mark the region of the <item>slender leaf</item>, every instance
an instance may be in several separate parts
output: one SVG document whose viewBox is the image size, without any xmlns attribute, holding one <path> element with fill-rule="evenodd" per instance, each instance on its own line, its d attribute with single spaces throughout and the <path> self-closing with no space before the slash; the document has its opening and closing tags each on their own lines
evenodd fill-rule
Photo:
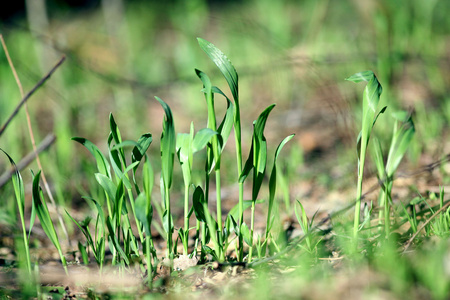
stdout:
<svg viewBox="0 0 450 300">
<path fill-rule="evenodd" d="M 170 188 L 172 183 L 172 179 L 174 159 L 175 154 L 176 140 L 174 124 L 172 112 L 170 108 L 163 100 L 158 97 L 155 97 L 157 101 L 161 104 L 165 112 L 165 119 L 163 123 L 163 130 L 161 136 L 161 145 L 162 175 L 163 182 L 167 188 Z"/>
<path fill-rule="evenodd" d="M 197 186 L 194 191 L 193 196 L 193 204 L 194 212 L 196 216 L 197 220 L 198 220 L 202 222 L 206 222 L 205 212 L 204 211 L 204 207 L 205 199 L 203 189 L 199 186 Z"/>
<path fill-rule="evenodd" d="M 211 43 L 201 38 L 197 38 L 199 44 L 201 48 L 210 58 L 214 62 L 221 72 L 225 78 L 229 86 L 235 100 L 238 101 L 238 75 L 234 67 L 231 62 L 223 52 L 221 51 Z"/>
<path fill-rule="evenodd" d="M 84 138 L 78 137 L 74 137 L 71 139 L 81 144 L 86 147 L 87 151 L 88 149 L 94 157 L 96 161 L 98 170 L 100 173 L 110 178 L 111 178 L 110 167 L 109 163 L 108 162 L 97 146 L 88 140 Z"/>
</svg>

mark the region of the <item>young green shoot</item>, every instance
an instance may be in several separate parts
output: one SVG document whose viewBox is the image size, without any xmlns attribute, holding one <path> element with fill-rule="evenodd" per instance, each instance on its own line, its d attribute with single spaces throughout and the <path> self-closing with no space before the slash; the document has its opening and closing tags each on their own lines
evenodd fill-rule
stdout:
<svg viewBox="0 0 450 300">
<path fill-rule="evenodd" d="M 242 173 L 242 156 L 241 133 L 240 107 L 239 102 L 238 74 L 231 62 L 225 54 L 210 42 L 200 38 L 197 38 L 199 44 L 202 49 L 217 66 L 225 78 L 233 96 L 234 104 L 234 113 L 233 113 L 235 141 L 236 147 L 236 153 L 237 171 L 239 191 L 239 219 L 238 217 L 239 226 L 243 224 L 244 201 L 243 197 L 244 193 L 244 188 L 243 183 L 238 179 Z M 238 248 L 238 260 L 242 262 L 243 256 L 243 239 L 242 235 L 238 234 L 239 245 Z"/>
<path fill-rule="evenodd" d="M 240 182 L 244 182 L 251 170 L 253 170 L 252 193 L 251 220 L 249 252 L 248 261 L 251 263 L 253 251 L 253 244 L 254 222 L 256 201 L 265 175 L 267 160 L 267 143 L 264 134 L 264 130 L 268 116 L 276 104 L 272 104 L 263 111 L 254 123 L 254 127 L 251 147 L 249 155 L 240 178 Z"/>
<path fill-rule="evenodd" d="M 345 79 L 357 83 L 363 81 L 368 82 L 364 90 L 363 97 L 363 104 L 362 127 L 361 132 L 359 133 L 357 146 L 358 156 L 358 177 L 356 198 L 355 213 L 353 231 L 353 235 L 356 243 L 357 242 L 360 220 L 361 203 L 363 178 L 366 153 L 372 129 L 380 113 L 384 113 L 385 107 L 377 114 L 377 108 L 381 93 L 382 93 L 382 87 L 374 73 L 371 71 L 357 73 Z"/>
<path fill-rule="evenodd" d="M 163 122 L 163 130 L 161 136 L 161 176 L 162 192 L 164 203 L 163 226 L 166 232 L 167 244 L 168 257 L 173 260 L 174 253 L 174 249 L 172 237 L 174 227 L 171 213 L 170 196 L 170 189 L 172 182 L 174 160 L 176 144 L 176 140 L 173 116 L 170 108 L 162 99 L 155 97 L 157 101 L 161 104 L 165 112 L 165 118 Z"/>
<path fill-rule="evenodd" d="M 376 140 L 374 149 L 375 149 L 376 164 L 379 178 L 383 181 L 382 190 L 380 196 L 380 206 L 384 209 L 379 213 L 380 220 L 384 219 L 385 236 L 388 237 L 390 233 L 390 209 L 392 201 L 391 195 L 395 173 L 411 142 L 415 132 L 414 125 L 410 114 L 404 111 L 399 111 L 392 114 L 392 115 L 396 121 L 394 125 L 393 134 L 387 160 L 385 167 L 384 165 L 380 142 Z"/>
<path fill-rule="evenodd" d="M 45 233 L 50 240 L 56 248 L 60 257 L 60 259 L 66 274 L 68 275 L 68 272 L 66 259 L 62 252 L 62 248 L 51 218 L 46 202 L 44 201 L 41 188 L 39 184 L 40 178 L 40 171 L 34 176 L 33 183 L 32 194 L 33 204 L 35 208 L 36 213 L 40 221 L 42 227 Z"/>
</svg>

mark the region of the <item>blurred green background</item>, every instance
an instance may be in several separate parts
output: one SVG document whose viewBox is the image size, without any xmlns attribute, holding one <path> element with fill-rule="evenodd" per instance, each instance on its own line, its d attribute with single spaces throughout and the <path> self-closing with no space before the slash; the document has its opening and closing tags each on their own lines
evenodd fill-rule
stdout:
<svg viewBox="0 0 450 300">
<path fill-rule="evenodd" d="M 17 11 L 3 11 L 0 29 L 25 90 L 29 91 L 51 68 L 63 54 L 68 58 L 50 80 L 29 101 L 29 108 L 38 144 L 48 133 L 54 133 L 58 140 L 41 157 L 45 170 L 59 201 L 70 205 L 70 201 L 95 190 L 94 162 L 85 149 L 69 139 L 75 136 L 86 137 L 105 150 L 109 129 L 108 115 L 112 112 L 125 139 L 136 139 L 145 132 L 153 133 L 154 141 L 150 148 L 157 168 L 163 111 L 153 97 L 159 96 L 170 105 L 174 112 L 177 132 L 187 132 L 192 120 L 198 129 L 206 127 L 206 108 L 201 90 L 202 84 L 195 75 L 194 68 L 207 72 L 214 83 L 228 93 L 225 81 L 197 44 L 196 37 L 206 38 L 227 54 L 239 73 L 244 145 L 249 145 L 252 122 L 267 105 L 278 103 L 268 122 L 266 135 L 271 149 L 288 133 L 297 133 L 285 160 L 285 169 L 292 186 L 303 174 L 310 174 L 326 186 L 333 185 L 333 177 L 349 178 L 353 185 L 356 168 L 354 145 L 358 131 L 363 86 L 345 82 L 345 78 L 357 72 L 369 69 L 376 73 L 384 89 L 381 106 L 388 105 L 388 112 L 400 108 L 414 110 L 418 137 L 410 148 L 409 159 L 412 163 L 428 163 L 450 151 L 448 140 L 450 116 L 450 17 L 450 2 L 445 0 L 343 0 L 339 1 L 321 0 L 290 1 L 286 0 L 193 1 L 137 1 L 114 0 L 94 1 L 30 0 L 17 3 Z M 25 114 L 23 109 L 0 138 L 0 146 L 17 161 L 32 150 L 27 131 Z M 21 98 L 2 48 L 0 54 L 0 124 L 4 123 Z M 391 135 L 392 121 L 387 117 L 377 127 L 377 133 L 386 144 Z M 217 100 L 217 110 L 224 112 L 225 102 Z M 9 165 L 5 158 L 0 163 L 2 173 Z M 2 187 L 3 196 L 13 191 L 8 187 Z M 30 178 L 27 170 L 22 172 L 25 178 Z"/>
</svg>

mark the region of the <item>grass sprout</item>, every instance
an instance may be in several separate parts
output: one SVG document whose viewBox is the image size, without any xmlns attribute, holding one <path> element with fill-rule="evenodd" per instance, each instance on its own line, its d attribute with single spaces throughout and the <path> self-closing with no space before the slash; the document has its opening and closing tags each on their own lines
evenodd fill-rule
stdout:
<svg viewBox="0 0 450 300">
<path fill-rule="evenodd" d="M 371 71 L 366 71 L 357 73 L 345 79 L 357 83 L 362 81 L 367 82 L 363 95 L 363 99 L 362 128 L 359 134 L 357 143 L 358 161 L 358 178 L 356 198 L 355 213 L 353 231 L 354 238 L 357 239 L 359 230 L 361 205 L 362 189 L 366 153 L 372 129 L 379 115 L 385 111 L 386 107 L 377 112 L 377 108 L 381 93 L 382 93 L 382 87 L 374 73 Z"/>
</svg>

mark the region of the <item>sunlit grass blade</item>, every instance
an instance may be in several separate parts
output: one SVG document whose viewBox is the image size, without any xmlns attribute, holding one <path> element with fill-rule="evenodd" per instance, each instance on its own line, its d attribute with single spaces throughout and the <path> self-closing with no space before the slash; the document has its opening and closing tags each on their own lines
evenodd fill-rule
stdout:
<svg viewBox="0 0 450 300">
<path fill-rule="evenodd" d="M 218 243 L 222 245 L 222 214 L 221 191 L 221 184 L 220 167 L 221 157 L 220 152 L 219 137 L 217 135 L 212 136 L 211 145 L 214 161 L 213 160 L 214 165 L 216 184 L 216 195 L 217 217 L 217 229 L 219 233 L 219 239 Z M 213 131 L 217 131 L 216 117 L 214 105 L 214 95 L 212 91 L 212 86 L 209 77 L 203 72 L 197 69 L 195 70 L 196 74 L 201 80 L 203 84 L 203 91 L 206 100 L 208 113 L 208 123 L 207 127 Z M 223 260 L 222 256 L 219 260 Z"/>
<path fill-rule="evenodd" d="M 197 38 L 200 47 L 210 58 L 217 66 L 224 76 L 229 86 L 236 102 L 238 98 L 238 75 L 234 67 L 231 62 L 223 52 L 221 51 L 211 43 L 201 38 Z"/>
<path fill-rule="evenodd" d="M 225 78 L 231 91 L 234 101 L 233 112 L 234 128 L 236 149 L 237 179 L 239 187 L 239 223 L 243 223 L 243 198 L 244 190 L 243 181 L 239 180 L 243 171 L 242 160 L 241 130 L 240 106 L 239 101 L 239 96 L 238 75 L 232 63 L 224 53 L 211 43 L 198 37 L 198 42 L 203 51 L 206 53 L 219 69 Z M 243 257 L 243 244 L 242 237 L 239 236 L 238 260 L 242 261 Z"/>
</svg>

